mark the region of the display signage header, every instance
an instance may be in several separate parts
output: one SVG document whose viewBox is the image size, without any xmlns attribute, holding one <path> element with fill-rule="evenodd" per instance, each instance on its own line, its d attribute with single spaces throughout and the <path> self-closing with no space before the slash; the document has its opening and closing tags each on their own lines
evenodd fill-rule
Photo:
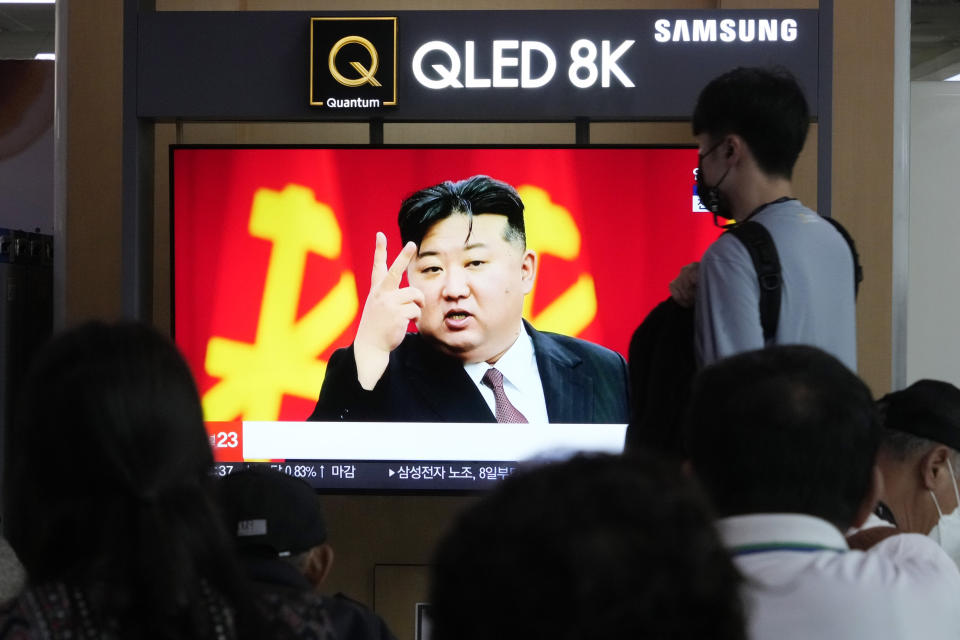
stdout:
<svg viewBox="0 0 960 640">
<path fill-rule="evenodd" d="M 579 117 L 616 120 L 688 118 L 700 88 L 714 76 L 738 66 L 783 65 L 797 76 L 815 116 L 818 112 L 821 17 L 818 10 L 763 10 L 739 11 L 649 10 L 565 11 L 453 11 L 335 14 L 295 12 L 157 12 L 141 16 L 140 61 L 141 78 L 175 74 L 184 92 L 158 92 L 156 83 L 145 83 L 138 94 L 140 116 L 288 119 L 309 118 L 427 120 L 567 120 Z"/>
<path fill-rule="evenodd" d="M 309 99 L 311 106 L 364 109 L 395 106 L 397 102 L 397 17 L 315 17 L 310 20 L 310 48 Z M 338 94 L 340 97 L 325 97 Z"/>
</svg>

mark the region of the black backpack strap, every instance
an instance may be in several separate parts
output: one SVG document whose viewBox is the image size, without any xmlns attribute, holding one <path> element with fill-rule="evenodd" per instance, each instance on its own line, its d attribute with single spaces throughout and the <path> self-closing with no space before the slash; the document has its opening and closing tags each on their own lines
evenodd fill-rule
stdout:
<svg viewBox="0 0 960 640">
<path fill-rule="evenodd" d="M 750 254 L 757 274 L 760 294 L 759 306 L 760 318 L 765 342 L 772 340 L 776 333 L 779 319 L 782 280 L 779 256 L 772 238 L 764 226 L 755 221 L 747 220 L 728 229 L 727 233 L 731 233 L 741 241 Z"/>
<path fill-rule="evenodd" d="M 823 218 L 832 225 L 841 235 L 848 245 L 852 255 L 854 266 L 855 297 L 858 293 L 860 284 L 863 279 L 863 271 L 853 238 L 849 233 L 839 222 L 832 218 Z"/>
</svg>

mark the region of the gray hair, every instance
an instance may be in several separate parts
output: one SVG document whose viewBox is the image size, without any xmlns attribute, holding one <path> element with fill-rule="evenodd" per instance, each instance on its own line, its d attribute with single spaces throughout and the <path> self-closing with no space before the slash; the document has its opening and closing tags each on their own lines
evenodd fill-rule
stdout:
<svg viewBox="0 0 960 640">
<path fill-rule="evenodd" d="M 932 440 L 901 431 L 884 427 L 882 431 L 880 447 L 884 451 L 892 455 L 899 461 L 905 461 L 916 455 L 923 455 L 937 446 L 946 446 L 951 452 L 950 460 L 955 475 L 960 473 L 960 452 L 940 443 Z"/>
<path fill-rule="evenodd" d="M 280 557 L 281 560 L 295 568 L 299 573 L 305 573 L 307 568 L 309 556 L 311 550 L 307 550 L 299 553 Z"/>
</svg>

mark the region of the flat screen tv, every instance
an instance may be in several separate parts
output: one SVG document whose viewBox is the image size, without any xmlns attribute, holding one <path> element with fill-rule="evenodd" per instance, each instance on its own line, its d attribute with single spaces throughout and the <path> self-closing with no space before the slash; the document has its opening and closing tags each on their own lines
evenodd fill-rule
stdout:
<svg viewBox="0 0 960 640">
<path fill-rule="evenodd" d="M 171 149 L 173 300 L 174 337 L 197 381 L 220 474 L 250 464 L 270 464 L 326 490 L 476 489 L 509 475 L 519 461 L 549 450 L 616 450 L 622 446 L 625 425 L 518 425 L 304 423 L 316 401 L 331 352 L 352 342 L 368 290 L 376 231 L 386 233 L 390 261 L 401 248 L 396 218 L 400 202 L 413 191 L 441 182 L 485 174 L 514 185 L 524 201 L 528 245 L 540 255 L 536 284 L 525 305 L 525 316 L 539 330 L 563 333 L 602 344 L 626 356 L 631 334 L 649 310 L 668 295 L 667 285 L 682 265 L 697 259 L 718 234 L 710 215 L 701 210 L 695 191 L 696 148 L 692 147 L 558 146 L 430 146 L 296 147 L 176 146 Z"/>
</svg>

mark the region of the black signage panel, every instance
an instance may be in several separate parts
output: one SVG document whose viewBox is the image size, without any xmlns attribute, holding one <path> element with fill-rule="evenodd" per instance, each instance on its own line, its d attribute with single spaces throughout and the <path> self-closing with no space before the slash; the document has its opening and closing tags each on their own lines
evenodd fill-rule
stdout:
<svg viewBox="0 0 960 640">
<path fill-rule="evenodd" d="M 310 20 L 310 106 L 363 109 L 397 105 L 397 17 L 315 17 Z"/>
<path fill-rule="evenodd" d="M 577 117 L 616 120 L 687 119 L 701 87 L 713 77 L 736 66 L 780 64 L 794 72 L 805 91 L 813 114 L 818 115 L 820 14 L 817 10 L 701 11 L 689 10 L 617 10 L 613 11 L 458 11 L 320 14 L 307 12 L 160 12 L 143 14 L 140 19 L 138 110 L 139 116 L 226 119 L 341 119 L 525 121 L 569 120 Z"/>
<path fill-rule="evenodd" d="M 400 112 L 411 111 L 419 117 L 443 118 L 455 113 L 457 118 L 569 118 L 578 116 L 615 119 L 688 117 L 701 87 L 713 77 L 738 65 L 781 64 L 796 72 L 812 106 L 817 103 L 818 17 L 816 11 L 739 12 L 645 11 L 550 12 L 484 12 L 468 19 L 451 19 L 451 15 L 425 14 L 413 23 L 401 22 L 401 59 L 406 67 L 401 75 Z"/>
</svg>

